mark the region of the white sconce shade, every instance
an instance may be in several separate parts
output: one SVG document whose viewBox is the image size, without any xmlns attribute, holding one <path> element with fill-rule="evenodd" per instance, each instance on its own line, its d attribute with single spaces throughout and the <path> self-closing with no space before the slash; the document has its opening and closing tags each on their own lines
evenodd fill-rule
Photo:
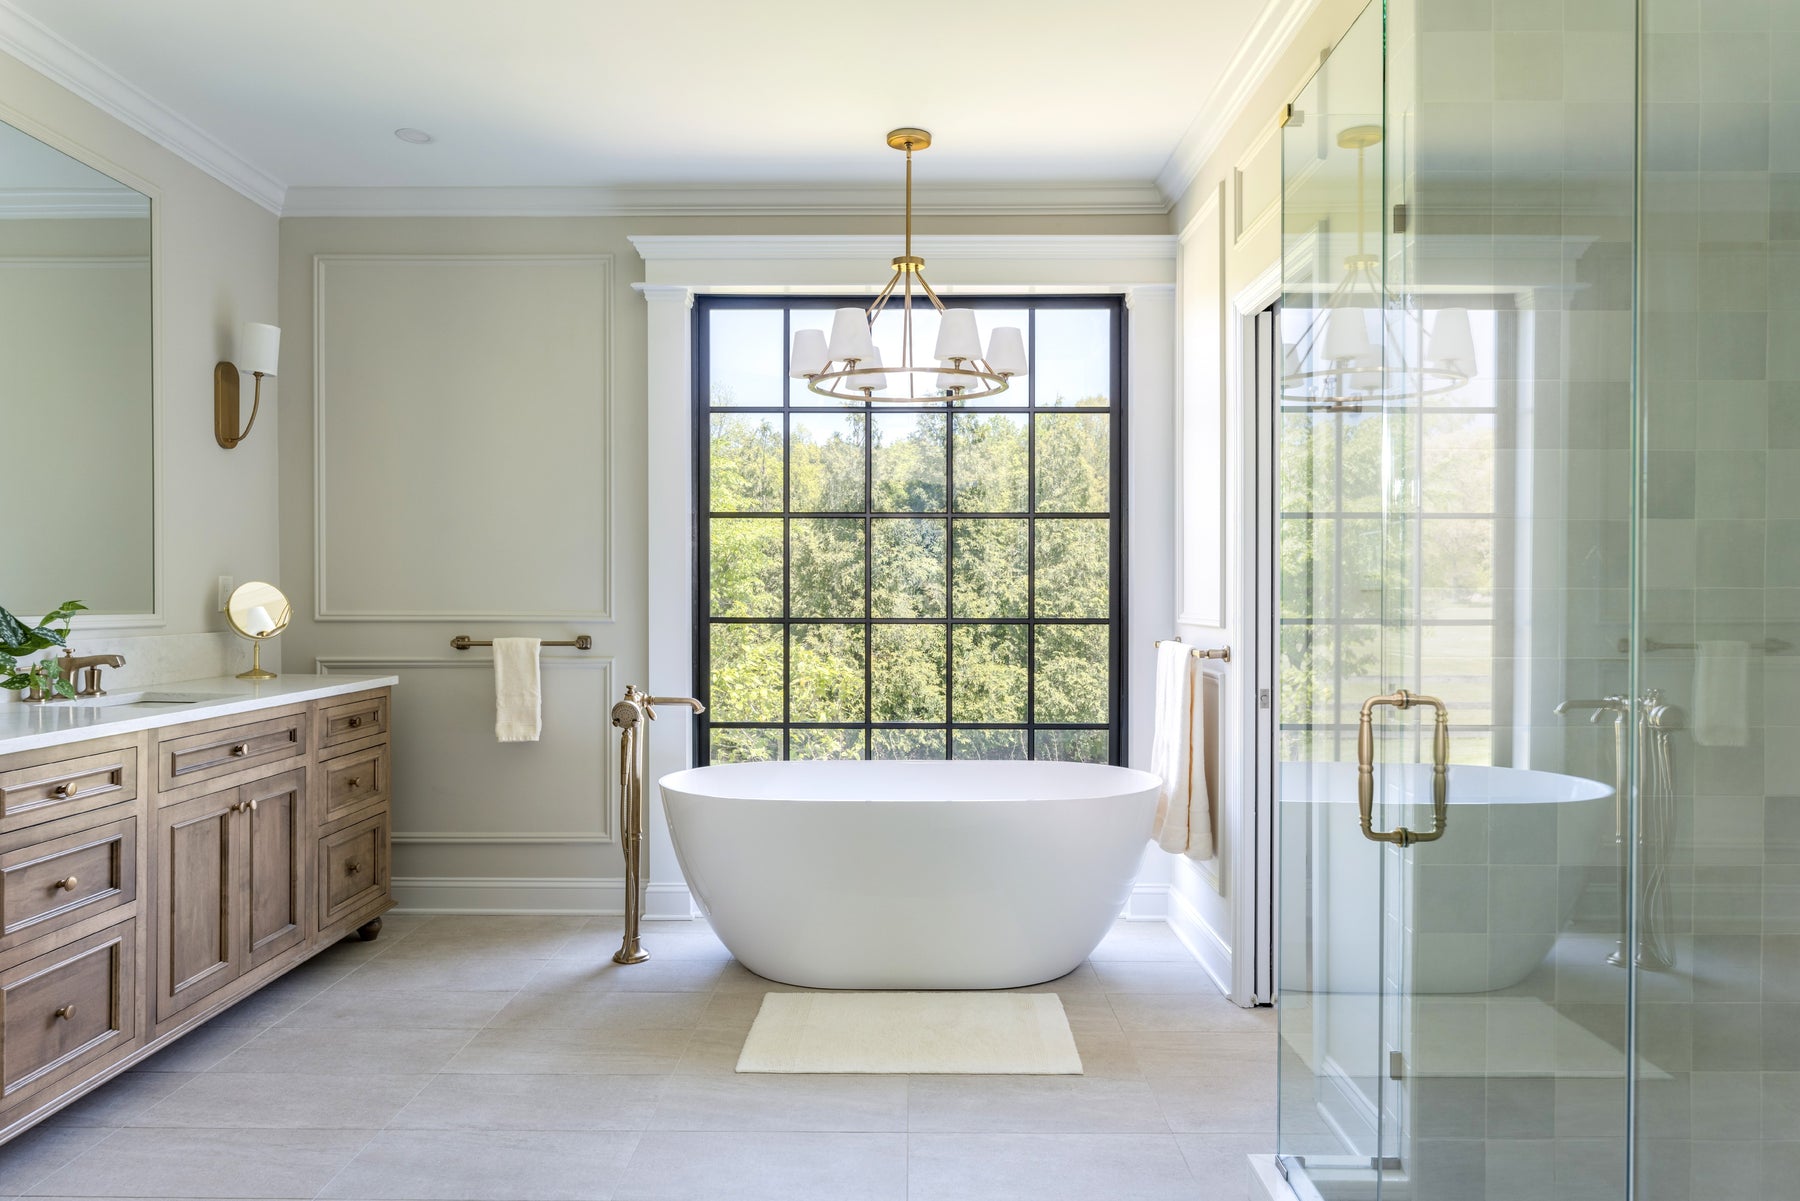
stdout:
<svg viewBox="0 0 1800 1201">
<path fill-rule="evenodd" d="M 795 331 L 790 356 L 790 378 L 799 379 L 823 373 L 828 365 L 829 356 L 824 332 L 819 330 L 804 329 Z"/>
<path fill-rule="evenodd" d="M 276 623 L 265 606 L 253 606 L 245 612 L 242 625 L 252 637 L 268 636 L 276 631 Z"/>
<path fill-rule="evenodd" d="M 853 386 L 859 389 L 868 389 L 876 391 L 884 390 L 888 385 L 888 380 L 885 374 L 859 375 L 849 377 Z M 872 345 L 858 366 L 868 368 L 880 368 L 882 364 L 880 351 Z M 838 310 L 858 313 L 860 320 L 860 310 Z"/>
<path fill-rule="evenodd" d="M 865 360 L 874 355 L 874 347 L 867 317 L 864 310 L 856 308 L 841 308 L 834 311 L 833 324 L 827 350 L 828 358 L 834 360 Z"/>
<path fill-rule="evenodd" d="M 1469 313 L 1467 308 L 1445 308 L 1438 312 L 1428 337 L 1425 356 L 1428 362 L 1448 365 L 1470 377 L 1476 375 L 1476 356 Z"/>
<path fill-rule="evenodd" d="M 258 323 L 245 323 L 240 331 L 237 364 L 243 372 L 274 377 L 277 373 L 281 329 L 276 326 Z"/>
<path fill-rule="evenodd" d="M 933 356 L 940 361 L 956 359 L 970 360 L 981 358 L 981 344 L 974 311 L 966 308 L 946 309 L 942 314 L 940 328 Z"/>
<path fill-rule="evenodd" d="M 1283 349 L 1283 365 L 1284 376 L 1290 379 L 1300 376 L 1303 370 L 1297 344 L 1293 343 L 1285 343 Z"/>
<path fill-rule="evenodd" d="M 988 347 L 987 363 L 994 372 L 1003 376 L 1016 376 L 1027 374 L 1029 364 L 1021 330 L 1016 327 L 998 327 L 991 334 Z"/>
<path fill-rule="evenodd" d="M 1324 357 L 1331 362 L 1361 359 L 1374 353 L 1374 348 L 1369 338 L 1362 310 L 1353 308 L 1333 308 L 1327 312 L 1325 324 Z"/>
</svg>

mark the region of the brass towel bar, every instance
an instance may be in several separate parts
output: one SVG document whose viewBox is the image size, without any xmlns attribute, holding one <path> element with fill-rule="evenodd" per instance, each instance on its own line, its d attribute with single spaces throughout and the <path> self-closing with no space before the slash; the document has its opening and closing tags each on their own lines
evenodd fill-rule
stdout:
<svg viewBox="0 0 1800 1201">
<path fill-rule="evenodd" d="M 1228 662 L 1232 659 L 1229 646 L 1217 648 L 1192 648 L 1192 654 L 1193 658 L 1219 660 Z M 1159 648 L 1168 643 L 1181 644 L 1182 640 L 1179 636 L 1171 639 L 1156 641 L 1154 645 Z"/>
<path fill-rule="evenodd" d="M 592 649 L 593 643 L 591 636 L 583 634 L 572 640 L 547 640 L 540 643 L 544 647 L 571 647 L 577 650 L 586 651 Z M 454 649 L 465 650 L 475 647 L 492 647 L 492 640 L 475 640 L 466 635 L 459 635 L 452 638 L 451 644 Z"/>
</svg>

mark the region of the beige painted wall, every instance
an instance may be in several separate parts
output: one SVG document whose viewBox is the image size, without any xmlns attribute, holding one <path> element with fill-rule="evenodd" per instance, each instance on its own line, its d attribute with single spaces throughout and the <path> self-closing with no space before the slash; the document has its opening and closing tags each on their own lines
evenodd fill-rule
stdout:
<svg viewBox="0 0 1800 1201">
<path fill-rule="evenodd" d="M 618 904 L 591 883 L 623 874 L 613 829 L 608 708 L 627 681 L 645 686 L 649 556 L 690 554 L 688 545 L 650 547 L 646 535 L 650 504 L 688 506 L 688 496 L 647 476 L 647 307 L 631 286 L 645 274 L 629 234 L 897 234 L 898 219 L 500 218 L 295 218 L 281 222 L 282 404 L 280 408 L 282 585 L 296 601 L 296 620 L 283 640 L 290 668 L 303 670 L 322 657 L 334 671 L 380 666 L 403 677 L 396 701 L 396 875 L 404 900 L 411 880 L 419 896 L 480 896 L 495 905 L 520 908 Z M 542 609 L 533 621 L 460 618 L 316 620 L 314 404 L 323 385 L 328 416 L 347 403 L 343 387 L 362 386 L 353 403 L 382 410 L 357 422 L 373 445 L 361 462 L 389 476 L 377 486 L 339 473 L 335 427 L 327 422 L 327 483 L 373 501 L 444 486 L 434 446 L 463 446 L 476 422 L 492 422 L 497 458 L 519 457 L 521 444 L 503 423 L 520 421 L 542 448 L 538 470 L 568 481 L 563 502 L 535 521 L 519 507 L 503 552 L 455 523 L 413 525 L 410 578 L 369 587 L 328 574 L 328 609 L 398 612 Z M 525 260 L 527 279 L 569 260 L 611 256 L 610 295 L 571 300 L 581 315 L 575 328 L 610 327 L 606 389 L 584 385 L 566 336 L 533 340 L 518 330 L 478 350 L 468 338 L 420 339 L 412 314 L 429 311 L 437 324 L 495 302 L 492 288 L 517 289 L 520 281 L 447 273 L 436 293 L 408 282 L 419 259 L 502 255 Z M 591 653 L 545 652 L 546 731 L 539 745 L 501 748 L 492 742 L 492 686 L 486 651 L 454 652 L 448 639 L 463 631 L 481 639 L 503 634 L 594 636 Z M 921 220 L 921 233 L 1167 234 L 1167 218 Z M 387 561 L 356 544 L 355 523 L 326 495 L 328 570 Z M 583 612 L 581 562 L 605 536 L 610 536 L 611 621 Z M 459 507 L 488 503 L 509 512 L 518 498 L 502 472 L 456 479 Z M 545 596 L 509 586 L 463 586 L 500 563 L 539 565 Z M 321 255 L 325 264 L 326 380 L 315 379 L 315 270 Z M 484 411 L 456 368 L 420 355 L 442 355 L 497 382 Z M 395 361 L 342 373 L 345 356 L 368 353 L 391 330 Z M 347 296 L 340 281 L 367 257 L 400 256 Z M 610 392 L 610 443 L 595 434 L 593 407 Z M 442 600 L 413 586 L 431 579 Z M 601 474 L 610 475 L 610 489 L 592 487 Z M 585 835 L 527 841 L 539 834 Z M 529 283 L 517 303 L 534 302 Z"/>
<path fill-rule="evenodd" d="M 163 626 L 133 634 L 189 635 L 226 629 L 215 609 L 215 578 L 222 573 L 244 579 L 277 574 L 277 450 L 272 424 L 232 453 L 217 448 L 212 436 L 212 365 L 231 351 L 235 328 L 241 321 L 276 321 L 277 220 L 273 215 L 11 57 L 0 55 L 0 117 L 100 168 L 154 191 L 159 232 L 158 287 L 161 332 L 155 349 L 161 394 Z M 85 653 L 120 640 L 97 634 L 78 643 Z M 69 447 L 76 469 L 80 471 L 79 447 Z"/>
<path fill-rule="evenodd" d="M 1231 645 L 1234 655 L 1221 689 L 1221 794 L 1216 800 L 1218 858 L 1206 864 L 1181 856 L 1171 860 L 1171 920 L 1200 957 L 1228 987 L 1231 959 L 1249 927 L 1236 883 L 1255 805 L 1248 772 L 1255 691 L 1251 617 L 1244 588 L 1253 564 L 1247 447 L 1250 414 L 1243 407 L 1241 331 L 1233 304 L 1281 261 L 1279 114 L 1366 5 L 1367 0 L 1322 0 L 1272 67 L 1173 210 L 1173 228 L 1181 237 L 1177 317 L 1181 388 L 1178 404 L 1179 563 L 1176 600 L 1183 637 L 1198 645 Z"/>
</svg>

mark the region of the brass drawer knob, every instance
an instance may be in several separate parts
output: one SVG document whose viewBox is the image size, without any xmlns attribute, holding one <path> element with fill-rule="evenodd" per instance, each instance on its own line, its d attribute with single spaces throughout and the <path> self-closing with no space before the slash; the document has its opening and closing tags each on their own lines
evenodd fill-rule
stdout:
<svg viewBox="0 0 1800 1201">
<path fill-rule="evenodd" d="M 53 888 L 65 891 L 73 891 L 77 886 L 79 881 L 77 876 L 71 875 L 55 882 Z"/>
<path fill-rule="evenodd" d="M 71 1003 L 54 1010 L 54 1017 L 65 1021 L 73 1018 L 76 1013 L 76 1005 Z"/>
<path fill-rule="evenodd" d="M 350 728 L 359 728 L 364 720 L 359 716 L 353 716 L 349 718 L 347 723 Z"/>
<path fill-rule="evenodd" d="M 361 864 L 355 861 L 350 861 L 346 863 L 346 871 L 347 875 L 357 875 L 361 870 Z"/>
<path fill-rule="evenodd" d="M 243 743 L 233 745 L 230 749 L 229 754 L 233 757 L 242 757 L 248 754 L 248 745 Z"/>
<path fill-rule="evenodd" d="M 72 783 L 65 782 L 57 785 L 52 790 L 51 796 L 60 799 L 66 799 L 74 796 L 79 791 L 78 786 Z"/>
<path fill-rule="evenodd" d="M 346 783 L 348 788 L 355 789 L 361 786 L 361 777 L 349 777 Z"/>
</svg>

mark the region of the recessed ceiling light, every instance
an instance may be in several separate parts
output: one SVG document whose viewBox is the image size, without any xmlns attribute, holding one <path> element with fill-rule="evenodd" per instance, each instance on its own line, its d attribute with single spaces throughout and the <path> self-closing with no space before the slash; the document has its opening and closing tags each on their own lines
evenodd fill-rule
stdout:
<svg viewBox="0 0 1800 1201">
<path fill-rule="evenodd" d="M 433 136 L 425 131 L 411 127 L 402 127 L 394 130 L 394 136 L 404 142 L 417 145 L 427 144 L 434 141 Z"/>
</svg>

